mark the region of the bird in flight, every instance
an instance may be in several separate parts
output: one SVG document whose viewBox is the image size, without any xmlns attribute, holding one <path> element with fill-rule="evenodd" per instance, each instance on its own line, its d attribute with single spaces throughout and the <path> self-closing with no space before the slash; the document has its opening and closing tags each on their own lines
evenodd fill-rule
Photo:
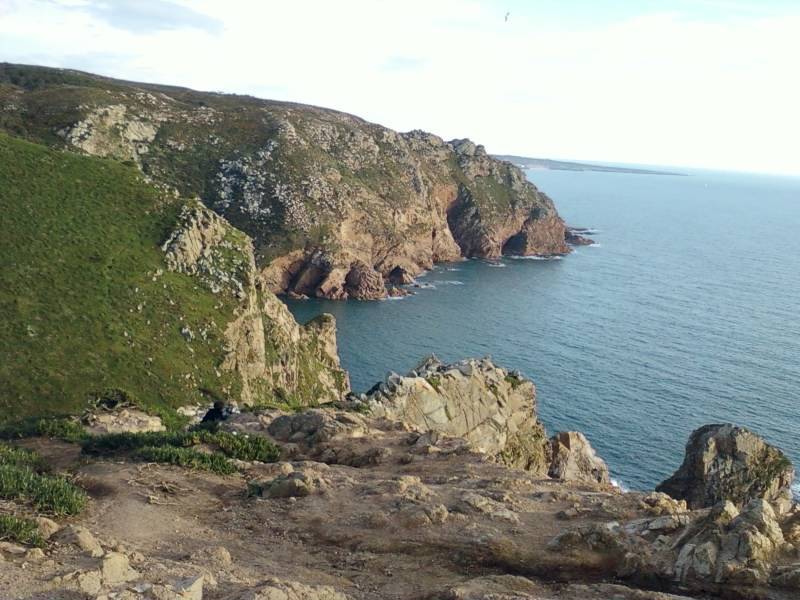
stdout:
<svg viewBox="0 0 800 600">
<path fill-rule="evenodd" d="M 508 22 L 510 14 L 510 12 L 507 12 L 505 15 L 505 22 Z"/>
</svg>

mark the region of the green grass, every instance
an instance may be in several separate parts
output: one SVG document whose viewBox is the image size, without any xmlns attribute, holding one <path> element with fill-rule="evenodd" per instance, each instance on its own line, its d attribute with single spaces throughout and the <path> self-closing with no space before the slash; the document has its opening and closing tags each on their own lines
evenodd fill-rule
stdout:
<svg viewBox="0 0 800 600">
<path fill-rule="evenodd" d="M 174 225 L 181 203 L 165 199 L 155 188 L 142 182 L 136 170 L 116 162 L 59 152 L 0 134 L 0 254 L 3 258 L 0 280 L 0 346 L 8 350 L 0 364 L 0 380 L 3 386 L 0 408 L 3 415 L 38 416 L 76 412 L 107 389 L 131 390 L 134 403 L 155 412 L 204 399 L 200 389 L 211 390 L 221 396 L 236 396 L 240 385 L 238 375 L 218 371 L 225 354 L 223 328 L 231 318 L 234 301 L 225 294 L 214 294 L 191 276 L 167 271 L 160 245 Z M 208 332 L 205 340 L 198 337 L 189 345 L 179 332 L 183 325 Z"/>
<path fill-rule="evenodd" d="M 216 453 L 210 454 L 199 452 L 191 448 L 168 446 L 145 446 L 136 450 L 133 457 L 143 461 L 169 464 L 194 469 L 210 471 L 222 475 L 229 475 L 236 472 L 236 467 L 224 456 Z"/>
<path fill-rule="evenodd" d="M 84 453 L 96 455 L 133 452 L 145 448 L 170 448 L 189 449 L 193 446 L 204 444 L 218 448 L 221 453 L 230 458 L 248 461 L 275 462 L 279 457 L 279 449 L 265 437 L 239 435 L 228 432 L 198 429 L 186 432 L 159 432 L 111 434 L 93 437 L 85 441 L 83 447 Z"/>
<path fill-rule="evenodd" d="M 66 417 L 38 418 L 29 417 L 0 425 L 0 439 L 21 439 L 35 437 L 45 437 L 64 440 L 68 442 L 79 443 L 87 439 L 89 434 L 81 424 L 73 419 Z"/>
<path fill-rule="evenodd" d="M 32 452 L 0 443 L 0 498 L 29 504 L 38 511 L 56 515 L 75 515 L 83 509 L 87 500 L 86 493 L 63 477 L 48 475 L 41 472 L 45 466 L 40 457 Z"/>
<path fill-rule="evenodd" d="M 41 547 L 46 544 L 39 531 L 38 525 L 34 521 L 12 515 L 5 515 L 0 515 L 0 540 L 9 541 Z"/>
</svg>

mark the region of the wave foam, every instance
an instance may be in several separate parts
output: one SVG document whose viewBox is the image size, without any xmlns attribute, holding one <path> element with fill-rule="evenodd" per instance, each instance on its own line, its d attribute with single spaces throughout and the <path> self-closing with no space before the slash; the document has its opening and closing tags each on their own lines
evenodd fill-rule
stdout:
<svg viewBox="0 0 800 600">
<path fill-rule="evenodd" d="M 499 268 L 503 268 L 507 266 L 505 263 L 497 262 L 486 262 L 487 266 L 492 267 Z"/>
<path fill-rule="evenodd" d="M 630 491 L 630 490 L 624 483 L 617 479 L 613 478 L 611 478 L 611 485 L 619 489 L 621 492 L 626 493 Z"/>
<path fill-rule="evenodd" d="M 564 258 L 561 256 L 540 256 L 534 255 L 530 256 L 514 255 L 510 255 L 505 257 L 514 260 L 523 260 L 544 261 L 561 260 Z"/>
</svg>

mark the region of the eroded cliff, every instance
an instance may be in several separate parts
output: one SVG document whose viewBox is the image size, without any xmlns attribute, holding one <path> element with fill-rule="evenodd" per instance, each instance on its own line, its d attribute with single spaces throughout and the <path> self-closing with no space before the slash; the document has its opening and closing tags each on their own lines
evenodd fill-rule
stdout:
<svg viewBox="0 0 800 600">
<path fill-rule="evenodd" d="M 344 113 L 309 106 L 113 80 L 78 72 L 0 64 L 0 128 L 19 136 L 79 152 L 129 161 L 158 183 L 187 196 L 198 195 L 204 203 L 254 239 L 256 261 L 271 291 L 297 293 L 336 299 L 385 297 L 385 283 L 403 283 L 434 263 L 466 257 L 497 257 L 504 253 L 552 255 L 568 253 L 565 227 L 551 200 L 527 180 L 516 166 L 489 156 L 483 147 L 466 140 L 447 141 L 426 132 L 399 133 Z"/>
</svg>

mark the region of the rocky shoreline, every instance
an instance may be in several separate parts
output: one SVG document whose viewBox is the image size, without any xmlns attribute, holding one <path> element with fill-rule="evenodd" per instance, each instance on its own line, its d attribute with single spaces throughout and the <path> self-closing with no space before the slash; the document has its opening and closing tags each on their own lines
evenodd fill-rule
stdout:
<svg viewBox="0 0 800 600">
<path fill-rule="evenodd" d="M 548 437 L 537 417 L 534 383 L 485 359 L 446 364 L 429 357 L 405 377 L 393 373 L 369 391 L 327 406 L 296 412 L 262 409 L 233 414 L 220 427 L 243 440 L 264 438 L 277 447 L 276 462 L 237 460 L 237 474 L 225 477 L 158 464 L 138 463 L 122 455 L 82 454 L 76 444 L 41 437 L 21 440 L 90 491 L 90 507 L 84 515 L 62 522 L 39 518 L 42 534 L 50 539 L 43 550 L 0 542 L 0 597 L 116 600 L 344 600 L 348 599 L 567 600 L 677 600 L 692 597 L 787 600 L 800 591 L 800 512 L 788 493 L 795 471 L 785 456 L 750 431 L 729 425 L 708 425 L 691 434 L 683 465 L 656 492 L 623 492 L 611 485 L 607 467 L 579 432 L 560 432 Z M 92 410 L 83 420 L 94 436 L 127 431 L 132 440 L 163 428 L 158 418 L 116 405 L 101 413 Z M 184 410 L 198 420 L 205 409 Z"/>
</svg>

